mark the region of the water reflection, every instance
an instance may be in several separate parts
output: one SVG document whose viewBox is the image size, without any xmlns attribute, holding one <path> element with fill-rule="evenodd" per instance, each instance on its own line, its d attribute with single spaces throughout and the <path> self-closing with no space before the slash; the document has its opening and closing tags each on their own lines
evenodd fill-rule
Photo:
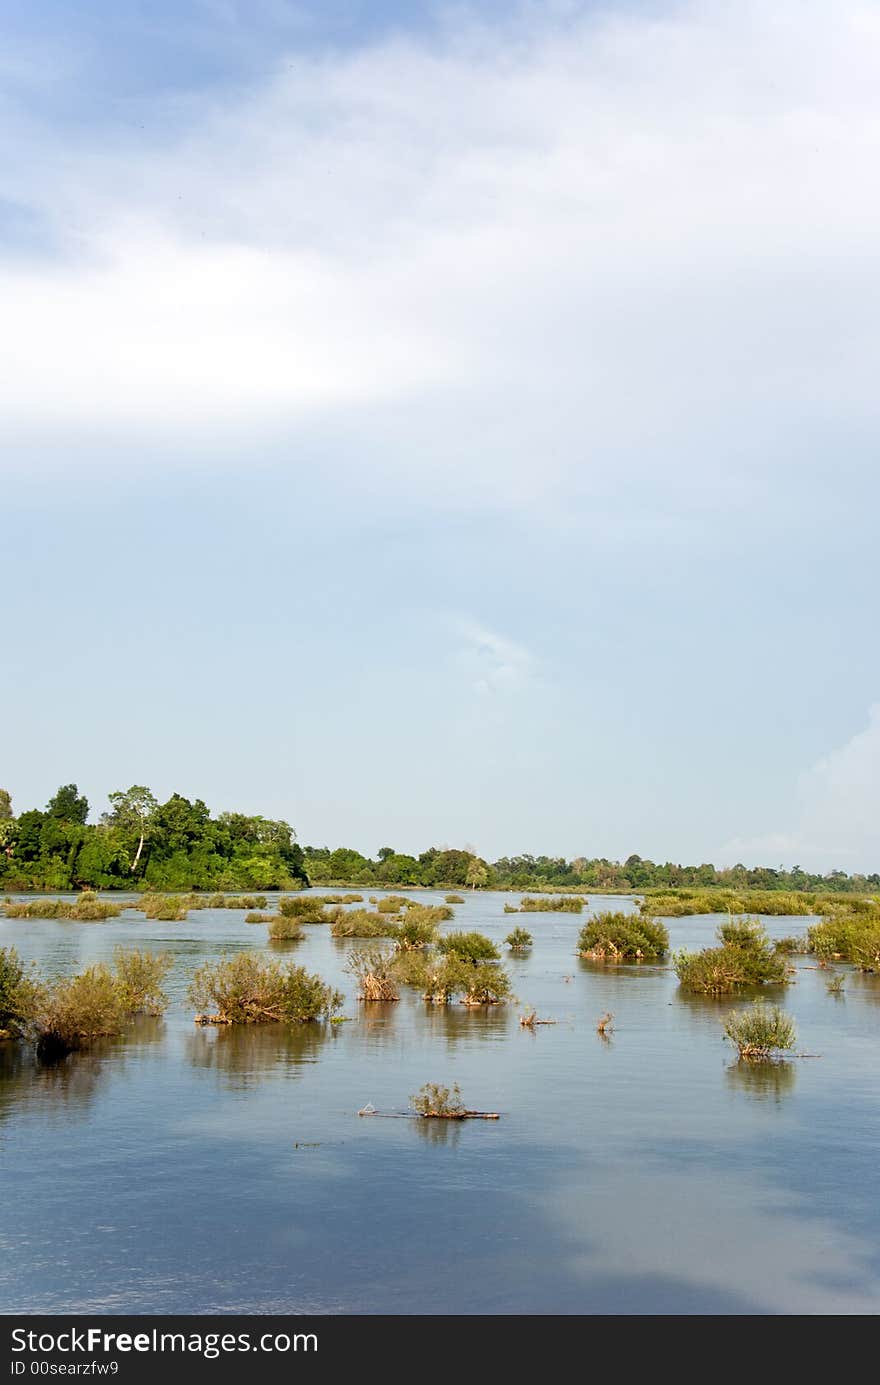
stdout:
<svg viewBox="0 0 880 1385">
<path fill-rule="evenodd" d="M 504 1036 L 512 1019 L 511 1007 L 496 1005 L 470 1007 L 456 1004 L 440 1005 L 418 1002 L 424 1013 L 424 1024 L 428 1034 L 444 1043 L 447 1049 L 453 1050 L 463 1043 L 469 1044 L 476 1040 L 498 1040 Z"/>
<path fill-rule="evenodd" d="M 752 1062 L 740 1059 L 728 1066 L 725 1071 L 726 1080 L 731 1088 L 742 1092 L 759 1101 L 772 1101 L 777 1104 L 794 1090 L 796 1079 L 796 1064 L 782 1061 Z"/>
<path fill-rule="evenodd" d="M 431 1146 L 446 1146 L 454 1148 L 459 1144 L 465 1122 L 452 1120 L 427 1119 L 415 1117 L 412 1122 L 422 1139 Z"/>
<path fill-rule="evenodd" d="M 17 1042 L 0 1042 L 0 1122 L 30 1104 L 41 1106 L 51 1117 L 60 1116 L 69 1117 L 71 1108 L 78 1108 L 81 1114 L 88 1110 L 104 1078 L 111 1072 L 124 1067 L 127 1061 L 163 1040 L 165 1027 L 161 1019 L 140 1015 L 124 1037 L 98 1040 L 87 1049 L 68 1054 L 51 1063 L 39 1061 L 31 1045 Z"/>
<path fill-rule="evenodd" d="M 200 1027 L 185 1039 L 186 1056 L 194 1067 L 215 1070 L 230 1079 L 230 1086 L 244 1088 L 256 1084 L 263 1074 L 278 1068 L 297 1068 L 317 1062 L 322 1048 L 336 1037 L 335 1027 L 325 1023 L 310 1023 L 299 1025 L 268 1024 Z"/>
</svg>

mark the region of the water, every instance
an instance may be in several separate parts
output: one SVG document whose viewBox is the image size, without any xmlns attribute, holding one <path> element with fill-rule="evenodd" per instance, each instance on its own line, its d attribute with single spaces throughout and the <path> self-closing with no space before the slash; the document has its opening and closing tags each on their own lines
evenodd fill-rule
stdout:
<svg viewBox="0 0 880 1385">
<path fill-rule="evenodd" d="M 849 974 L 843 999 L 827 995 L 826 976 L 803 960 L 783 1002 L 798 1022 L 800 1049 L 822 1055 L 768 1068 L 737 1065 L 718 1023 L 731 1003 L 682 998 L 668 966 L 600 967 L 575 957 L 579 915 L 503 915 L 503 905 L 519 895 L 469 895 L 452 926 L 474 927 L 500 941 L 518 921 L 536 937 L 530 955 L 509 961 L 520 1003 L 484 1011 L 427 1007 L 409 991 L 398 1004 L 360 1007 L 343 963 L 352 945 L 313 925 L 302 944 L 267 945 L 264 926 L 244 924 L 242 911 L 199 911 L 180 924 L 146 921 L 133 911 L 104 924 L 0 919 L 0 941 L 57 974 L 109 957 L 119 941 L 169 950 L 175 957 L 168 1014 L 49 1069 L 38 1069 L 22 1049 L 0 1043 L 0 1305 L 1 1311 L 187 1313 L 867 1313 L 880 1311 L 880 1208 L 874 1190 L 880 1119 L 876 1072 L 880 979 Z M 256 948 L 303 963 L 346 991 L 348 1024 L 296 1028 L 201 1029 L 184 997 L 189 973 L 201 962 L 236 948 Z M 501 1121 L 457 1124 L 357 1117 L 364 1104 L 399 1112 L 425 1081 L 458 1082 L 469 1106 L 503 1112 Z M 707 945 L 718 918 L 669 919 L 672 947 Z M 529 1032 L 517 1022 L 526 1003 L 558 1023 Z M 767 919 L 773 936 L 802 931 L 806 920 Z M 596 1018 L 607 1009 L 614 1013 L 614 1031 L 607 1043 L 596 1034 Z M 595 908 L 633 907 L 632 902 L 589 897 Z"/>
</svg>

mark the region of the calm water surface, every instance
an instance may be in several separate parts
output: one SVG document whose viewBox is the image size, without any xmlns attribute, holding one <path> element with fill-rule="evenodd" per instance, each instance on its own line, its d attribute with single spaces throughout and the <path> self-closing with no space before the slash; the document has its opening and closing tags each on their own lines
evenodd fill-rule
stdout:
<svg viewBox="0 0 880 1385">
<path fill-rule="evenodd" d="M 360 1007 L 343 963 L 352 947 L 314 925 L 303 943 L 268 945 L 264 926 L 245 925 L 243 912 L 204 910 L 180 924 L 147 921 L 133 911 L 104 924 L 0 919 L 0 941 L 57 974 L 109 957 L 119 942 L 170 950 L 175 960 L 168 1015 L 52 1068 L 39 1069 L 22 1049 L 0 1043 L 0 1307 L 4 1312 L 693 1313 L 872 1313 L 880 1310 L 880 1205 L 875 1192 L 880 1120 L 877 1074 L 880 979 L 848 974 L 844 999 L 827 994 L 824 975 L 802 960 L 784 1002 L 798 1022 L 800 1048 L 822 1056 L 764 1068 L 736 1064 L 718 1023 L 730 1004 L 682 997 L 669 967 L 603 968 L 577 960 L 574 941 L 585 916 L 538 914 L 519 919 L 536 937 L 531 955 L 510 963 L 520 1004 L 483 1011 L 429 1008 L 407 991 L 398 1004 Z M 303 963 L 346 991 L 349 1024 L 301 1028 L 197 1029 L 184 993 L 193 967 L 232 949 L 258 949 Z M 502 1111 L 502 1121 L 459 1124 L 358 1118 L 360 1106 L 400 1112 L 424 1081 L 459 1082 L 469 1106 Z M 518 920 L 502 912 L 514 895 L 469 896 L 452 926 L 475 927 L 500 941 Z M 719 918 L 669 919 L 672 947 L 707 945 Z M 558 1022 L 531 1033 L 518 1026 L 524 1003 Z M 806 920 L 769 919 L 772 936 L 803 931 Z M 596 1018 L 609 1009 L 616 1019 L 609 1043 L 595 1033 Z M 589 897 L 596 910 L 622 903 Z"/>
</svg>

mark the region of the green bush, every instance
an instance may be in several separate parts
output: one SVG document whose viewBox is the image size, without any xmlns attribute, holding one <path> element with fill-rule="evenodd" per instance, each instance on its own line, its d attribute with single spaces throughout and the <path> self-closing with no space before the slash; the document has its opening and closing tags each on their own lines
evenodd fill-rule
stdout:
<svg viewBox="0 0 880 1385">
<path fill-rule="evenodd" d="M 295 917 L 276 915 L 270 917 L 268 928 L 268 936 L 271 941 L 298 941 L 303 939 L 306 935 L 299 919 Z"/>
<path fill-rule="evenodd" d="M 397 923 L 387 916 L 365 909 L 354 909 L 349 911 L 339 910 L 333 920 L 331 931 L 333 937 L 344 938 L 398 937 L 398 927 Z"/>
<path fill-rule="evenodd" d="M 484 935 L 477 932 L 458 931 L 450 933 L 439 939 L 438 949 L 443 956 L 453 954 L 463 960 L 473 963 L 498 960 L 501 955 L 494 943 Z"/>
<path fill-rule="evenodd" d="M 297 918 L 307 923 L 320 923 L 328 921 L 328 915 L 325 911 L 321 897 L 313 896 L 298 895 L 293 897 L 283 898 L 279 900 L 279 913 L 286 918 Z"/>
<path fill-rule="evenodd" d="M 291 965 L 283 967 L 277 962 L 264 960 L 253 953 L 241 952 L 230 958 L 204 965 L 195 972 L 189 991 L 190 1000 L 200 1009 L 216 1008 L 216 1017 L 221 1023 L 242 1024 L 275 1022 L 300 1023 L 330 1017 L 341 1008 L 343 997 L 316 975 L 308 973 L 305 968 Z"/>
<path fill-rule="evenodd" d="M 475 970 L 474 965 L 454 953 L 447 956 L 432 957 L 425 964 L 423 982 L 424 986 L 423 999 L 435 1004 L 449 1004 L 457 994 L 466 994 L 473 983 Z"/>
<path fill-rule="evenodd" d="M 715 994 L 727 993 L 743 986 L 765 984 L 785 985 L 788 980 L 784 956 L 777 952 L 757 920 L 740 923 L 729 922 L 718 929 L 720 947 L 696 953 L 680 952 L 675 957 L 675 968 L 681 985 L 685 990 Z"/>
<path fill-rule="evenodd" d="M 179 922 L 185 920 L 189 906 L 182 896 L 156 895 L 148 894 L 143 896 L 139 903 L 131 907 L 143 912 L 146 918 L 153 920 Z"/>
<path fill-rule="evenodd" d="M 760 1002 L 745 1011 L 731 1013 L 727 1018 L 724 1026 L 725 1034 L 736 1046 L 742 1059 L 753 1060 L 767 1060 L 775 1052 L 793 1049 L 796 1039 L 796 1031 L 793 1019 L 778 1007 L 769 1007 Z"/>
<path fill-rule="evenodd" d="M 704 891 L 683 889 L 656 892 L 645 897 L 640 906 L 642 913 L 655 917 L 678 917 L 712 913 L 755 914 L 786 916 L 811 914 L 814 910 L 814 895 L 793 892 L 746 890 L 738 892 L 727 890 Z"/>
<path fill-rule="evenodd" d="M 826 919 L 808 929 L 807 940 L 809 950 L 822 959 L 831 959 L 849 961 L 862 970 L 872 972 L 880 970 L 880 912 L 868 914 L 843 915 Z"/>
<path fill-rule="evenodd" d="M 427 1083 L 414 1095 L 409 1099 L 416 1113 L 424 1117 L 443 1118 L 461 1118 L 467 1109 L 461 1099 L 460 1089 L 457 1083 L 450 1088 L 434 1083 Z"/>
<path fill-rule="evenodd" d="M 245 918 L 245 923 L 250 924 L 270 923 L 278 917 L 277 915 L 258 911 L 252 911 L 247 914 Z"/>
<path fill-rule="evenodd" d="M 50 1058 L 82 1047 L 98 1037 L 117 1035 L 121 1032 L 126 1014 L 124 999 L 116 977 L 106 964 L 100 963 L 88 968 L 82 973 L 59 981 L 42 991 L 33 1022 L 39 1056 Z"/>
<path fill-rule="evenodd" d="M 513 951 L 523 951 L 532 946 L 533 942 L 532 935 L 525 929 L 521 927 L 516 927 L 509 933 L 505 939 L 506 945 Z"/>
<path fill-rule="evenodd" d="M 437 922 L 430 907 L 414 906 L 407 911 L 403 919 L 397 927 L 396 933 L 398 948 L 402 950 L 425 947 L 434 941 L 437 931 Z"/>
<path fill-rule="evenodd" d="M 461 895 L 452 893 L 445 896 L 445 902 L 449 905 L 459 905 L 465 903 L 465 899 Z"/>
<path fill-rule="evenodd" d="M 162 989 L 162 984 L 172 964 L 172 956 L 166 952 L 157 954 L 118 946 L 114 951 L 114 975 L 125 1013 L 146 1012 L 153 1015 L 161 1014 L 168 1005 L 168 997 Z"/>
<path fill-rule="evenodd" d="M 505 903 L 502 911 L 506 914 L 513 914 L 521 912 L 517 907 L 509 904 L 510 903 Z"/>
<path fill-rule="evenodd" d="M 3 911 L 8 918 L 53 919 L 64 919 L 80 921 L 99 921 L 118 916 L 123 912 L 124 905 L 101 900 L 92 892 L 84 892 L 74 901 L 68 901 L 53 899 L 30 900 L 22 902 L 4 901 Z"/>
<path fill-rule="evenodd" d="M 409 949 L 395 952 L 391 968 L 393 975 L 400 984 L 417 988 L 423 992 L 428 988 L 431 972 L 431 966 L 425 952 L 420 949 Z"/>
<path fill-rule="evenodd" d="M 579 932 L 578 949 L 581 956 L 595 960 L 628 961 L 655 960 L 662 958 L 668 950 L 669 938 L 666 928 L 655 920 L 621 912 L 604 912 L 589 920 Z"/>
<path fill-rule="evenodd" d="M 494 962 L 480 963 L 471 969 L 471 978 L 464 996 L 464 1003 L 472 1006 L 504 1003 L 511 996 L 512 988 L 509 976 L 501 966 Z"/>
<path fill-rule="evenodd" d="M 40 996 L 40 988 L 22 962 L 15 948 L 0 948 L 0 1038 L 16 1038 L 21 1037 L 34 1017 Z"/>
<path fill-rule="evenodd" d="M 565 912 L 578 913 L 582 911 L 584 903 L 583 898 L 576 896 L 550 896 L 528 897 L 522 898 L 520 905 L 520 912 Z"/>
</svg>

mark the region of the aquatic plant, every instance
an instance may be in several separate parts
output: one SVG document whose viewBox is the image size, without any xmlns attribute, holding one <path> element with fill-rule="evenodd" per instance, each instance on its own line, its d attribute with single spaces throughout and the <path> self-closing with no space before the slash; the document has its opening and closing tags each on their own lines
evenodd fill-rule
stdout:
<svg viewBox="0 0 880 1385">
<path fill-rule="evenodd" d="M 425 1083 L 419 1092 L 410 1098 L 411 1104 L 416 1112 L 423 1117 L 448 1118 L 456 1118 L 464 1115 L 466 1108 L 461 1099 L 460 1087 L 456 1082 L 451 1088 L 434 1083 Z"/>
<path fill-rule="evenodd" d="M 717 913 L 775 915 L 779 916 L 808 915 L 814 912 L 814 896 L 796 892 L 745 890 L 746 891 L 714 890 L 703 891 L 682 889 L 649 893 L 640 905 L 641 913 L 656 917 L 677 917 Z"/>
<path fill-rule="evenodd" d="M 668 932 L 662 924 L 651 919 L 621 912 L 604 912 L 589 920 L 580 931 L 577 949 L 581 956 L 594 960 L 628 961 L 657 960 L 666 954 L 669 944 Z"/>
<path fill-rule="evenodd" d="M 189 998 L 199 1009 L 216 1008 L 215 1022 L 237 1024 L 276 1022 L 301 1023 L 329 1017 L 341 1008 L 344 997 L 315 974 L 309 974 L 303 966 L 284 966 L 272 960 L 264 960 L 250 952 L 240 952 L 218 962 L 206 963 L 195 972 L 189 990 Z"/>
<path fill-rule="evenodd" d="M 445 895 L 445 902 L 449 905 L 457 905 L 465 903 L 464 897 L 458 894 L 453 893 Z"/>
<path fill-rule="evenodd" d="M 826 981 L 826 989 L 829 994 L 836 996 L 844 995 L 845 975 L 841 973 L 833 976 Z"/>
<path fill-rule="evenodd" d="M 41 899 L 15 902 L 10 900 L 4 900 L 2 910 L 8 918 L 63 919 L 82 921 L 100 921 L 120 915 L 125 905 L 99 899 L 94 892 L 84 891 L 74 902 L 57 899 Z"/>
<path fill-rule="evenodd" d="M 505 939 L 506 945 L 513 951 L 524 951 L 533 945 L 533 939 L 531 934 L 525 929 L 521 927 L 516 927 L 509 933 Z"/>
<path fill-rule="evenodd" d="M 15 947 L 1 947 L 0 952 L 0 1038 L 17 1038 L 22 1036 L 34 1016 L 39 996 L 39 986 L 32 974 L 22 962 Z"/>
<path fill-rule="evenodd" d="M 345 969 L 356 977 L 361 987 L 361 997 L 365 1002 L 396 1001 L 400 998 L 396 985 L 393 972 L 396 953 L 392 950 L 375 947 L 350 952 Z"/>
<path fill-rule="evenodd" d="M 47 1059 L 81 1048 L 98 1037 L 113 1036 L 121 1032 L 127 1011 L 122 991 L 114 974 L 106 964 L 99 963 L 74 976 L 62 979 L 41 990 L 32 1023 L 38 1054 Z"/>
<path fill-rule="evenodd" d="M 377 907 L 380 912 L 385 913 L 397 913 L 409 907 L 412 901 L 408 897 L 392 894 L 378 899 Z"/>
<path fill-rule="evenodd" d="M 512 905 L 506 902 L 503 907 L 503 912 L 506 914 L 513 914 L 521 912 L 517 907 Z"/>
<path fill-rule="evenodd" d="M 558 896 L 553 896 L 531 897 L 527 896 L 521 899 L 519 912 L 565 912 L 578 913 L 582 911 L 584 904 L 583 898 L 574 895 Z"/>
<path fill-rule="evenodd" d="M 114 950 L 114 963 L 113 974 L 125 1013 L 145 1012 L 152 1015 L 161 1014 L 167 1006 L 168 998 L 162 988 L 162 984 L 172 964 L 172 957 L 168 952 L 156 953 L 118 946 Z"/>
<path fill-rule="evenodd" d="M 851 962 L 861 970 L 871 972 L 880 971 L 880 909 L 875 912 L 840 916 L 828 918 L 808 929 L 807 940 L 809 950 L 823 960 L 835 959 Z"/>
<path fill-rule="evenodd" d="M 500 954 L 494 943 L 486 936 L 477 932 L 456 931 L 445 935 L 439 939 L 437 946 L 441 954 L 446 955 L 452 954 L 466 961 L 473 963 L 499 960 Z"/>
<path fill-rule="evenodd" d="M 467 994 L 474 980 L 474 965 L 455 954 L 427 959 L 424 965 L 423 980 L 424 989 L 423 998 L 433 1004 L 449 1004 L 457 994 Z"/>
<path fill-rule="evenodd" d="M 397 926 L 396 935 L 398 949 L 403 950 L 425 947 L 434 941 L 437 933 L 437 920 L 430 906 L 413 906 L 406 913 L 403 919 Z"/>
<path fill-rule="evenodd" d="M 307 895 L 299 895 L 291 897 L 286 897 L 279 900 L 279 913 L 286 918 L 297 918 L 306 923 L 320 923 L 328 921 L 329 915 L 325 912 L 322 900 L 319 896 Z"/>
<path fill-rule="evenodd" d="M 145 894 L 139 902 L 131 907 L 144 913 L 146 918 L 153 920 L 179 922 L 186 918 L 189 906 L 182 897 L 156 894 Z"/>
<path fill-rule="evenodd" d="M 270 917 L 268 928 L 268 938 L 273 941 L 298 941 L 303 939 L 306 935 L 299 919 L 295 917 L 276 915 Z"/>
<path fill-rule="evenodd" d="M 785 985 L 788 980 L 784 956 L 777 952 L 757 920 L 734 923 L 730 921 L 719 928 L 717 934 L 722 946 L 695 953 L 682 951 L 675 955 L 674 964 L 682 989 L 713 994 L 727 993 L 745 985 L 771 984 Z"/>
<path fill-rule="evenodd" d="M 339 910 L 334 917 L 331 930 L 332 936 L 342 938 L 398 937 L 398 926 L 395 921 L 386 915 L 365 909 L 354 909 L 349 911 Z"/>
<path fill-rule="evenodd" d="M 759 1001 L 746 1011 L 729 1013 L 724 1025 L 724 1032 L 737 1048 L 741 1059 L 756 1061 L 766 1061 L 775 1052 L 793 1049 L 796 1039 L 796 1031 L 793 1019 L 777 1006 L 769 1007 Z"/>
<path fill-rule="evenodd" d="M 806 935 L 789 935 L 774 941 L 773 945 L 778 953 L 787 956 L 806 953 L 809 949 Z"/>
<path fill-rule="evenodd" d="M 493 961 L 479 964 L 471 969 L 470 979 L 462 1003 L 472 1006 L 502 1004 L 511 996 L 512 988 L 510 979 L 506 971 L 498 964 Z"/>
<path fill-rule="evenodd" d="M 269 923 L 273 921 L 277 916 L 273 914 L 259 911 L 250 911 L 245 918 L 245 923 L 250 924 Z"/>
</svg>

